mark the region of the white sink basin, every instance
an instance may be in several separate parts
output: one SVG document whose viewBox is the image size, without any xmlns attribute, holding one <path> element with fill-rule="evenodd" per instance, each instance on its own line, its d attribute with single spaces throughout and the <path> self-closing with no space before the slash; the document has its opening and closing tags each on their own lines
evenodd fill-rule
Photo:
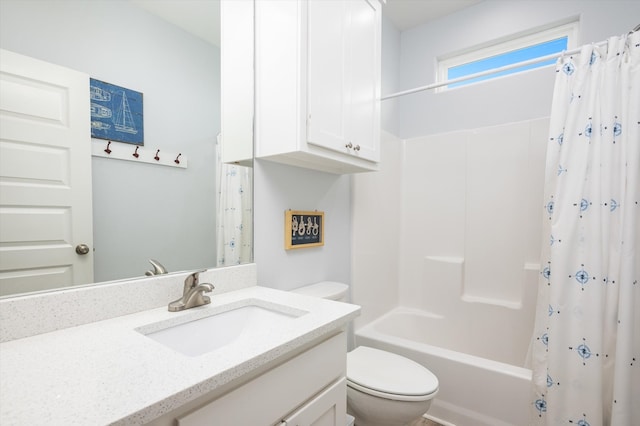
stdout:
<svg viewBox="0 0 640 426">
<path fill-rule="evenodd" d="M 198 356 L 232 344 L 251 342 L 255 338 L 275 330 L 294 320 L 306 312 L 302 311 L 291 313 L 275 308 L 259 306 L 255 304 L 250 304 L 197 319 L 177 325 L 170 326 L 157 331 L 145 331 L 150 327 L 144 327 L 137 330 L 146 336 L 176 351 L 189 356 Z"/>
</svg>

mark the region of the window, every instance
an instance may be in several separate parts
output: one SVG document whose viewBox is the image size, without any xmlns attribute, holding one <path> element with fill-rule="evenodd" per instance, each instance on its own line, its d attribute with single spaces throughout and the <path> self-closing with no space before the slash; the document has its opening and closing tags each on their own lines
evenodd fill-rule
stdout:
<svg viewBox="0 0 640 426">
<path fill-rule="evenodd" d="M 439 59 L 438 64 L 438 81 L 441 82 L 507 66 L 557 53 L 574 48 L 576 43 L 578 22 L 574 21 L 549 28 L 539 29 L 532 33 L 520 34 L 508 39 L 495 41 L 488 45 L 477 46 L 462 53 Z M 534 63 L 447 85 L 439 90 L 444 90 L 523 71 L 550 65 L 556 63 L 555 58 L 545 61 Z"/>
</svg>

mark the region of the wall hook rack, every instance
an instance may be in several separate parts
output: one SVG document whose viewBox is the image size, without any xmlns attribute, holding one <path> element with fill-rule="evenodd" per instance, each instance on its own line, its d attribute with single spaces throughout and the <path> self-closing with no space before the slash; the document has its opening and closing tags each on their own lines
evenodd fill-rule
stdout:
<svg viewBox="0 0 640 426">
<path fill-rule="evenodd" d="M 143 163 L 181 168 L 187 168 L 188 162 L 188 158 L 181 153 L 168 151 L 156 147 L 152 148 L 147 148 L 138 144 L 132 154 L 131 149 L 131 144 L 119 142 L 109 141 L 108 140 L 106 150 L 104 144 L 104 140 L 96 139 L 92 139 L 92 156 Z M 159 156 L 160 151 L 163 151 L 163 157 Z"/>
</svg>

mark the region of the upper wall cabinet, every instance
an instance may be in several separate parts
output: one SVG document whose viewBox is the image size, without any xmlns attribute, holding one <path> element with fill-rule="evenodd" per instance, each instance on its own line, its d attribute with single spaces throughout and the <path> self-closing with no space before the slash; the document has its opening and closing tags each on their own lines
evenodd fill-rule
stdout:
<svg viewBox="0 0 640 426">
<path fill-rule="evenodd" d="M 232 163 L 252 167 L 253 153 L 254 86 L 254 7 L 252 1 L 222 0 L 220 4 L 221 26 L 221 154 L 223 163 Z"/>
<path fill-rule="evenodd" d="M 381 12 L 378 0 L 261 0 L 255 2 L 255 142 L 256 157 L 333 173 L 351 173 L 377 170 L 379 158 L 380 120 L 380 92 Z"/>
</svg>

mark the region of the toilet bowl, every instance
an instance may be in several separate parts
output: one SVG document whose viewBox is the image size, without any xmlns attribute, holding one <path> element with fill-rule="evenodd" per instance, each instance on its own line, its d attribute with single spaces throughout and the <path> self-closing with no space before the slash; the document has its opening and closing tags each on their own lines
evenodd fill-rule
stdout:
<svg viewBox="0 0 640 426">
<path fill-rule="evenodd" d="M 347 400 L 348 410 L 356 419 L 355 426 L 402 426 L 426 413 L 431 404 L 431 400 L 438 393 L 438 381 L 435 375 L 421 365 L 409 359 L 396 354 L 369 347 L 360 346 L 347 354 Z"/>
<path fill-rule="evenodd" d="M 439 384 L 436 376 L 423 366 L 405 357 L 385 351 L 363 346 L 359 346 L 347 354 L 347 412 L 355 418 L 355 426 L 402 426 L 419 417 L 429 409 L 433 397 L 437 394 Z M 348 286 L 342 283 L 332 282 L 321 282 L 293 290 L 294 292 L 311 296 L 346 302 Z"/>
</svg>

